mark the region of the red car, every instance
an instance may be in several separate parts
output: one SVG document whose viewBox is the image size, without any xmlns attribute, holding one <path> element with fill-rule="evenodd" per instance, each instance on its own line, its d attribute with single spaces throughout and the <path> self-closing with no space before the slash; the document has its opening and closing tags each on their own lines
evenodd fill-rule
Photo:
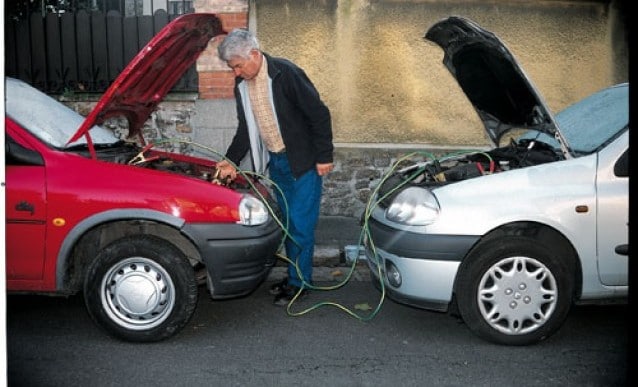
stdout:
<svg viewBox="0 0 638 387">
<path fill-rule="evenodd" d="M 97 324 L 116 337 L 135 342 L 158 341 L 172 336 L 187 324 L 196 307 L 198 292 L 197 270 L 205 270 L 207 290 L 214 299 L 248 295 L 265 279 L 274 263 L 283 235 L 275 216 L 277 210 L 265 186 L 256 178 L 244 176 L 228 184 L 217 180 L 214 160 L 161 151 L 145 141 L 141 134 L 144 123 L 173 85 L 192 64 L 214 36 L 224 33 L 217 18 L 210 14 L 187 14 L 172 21 L 155 36 L 128 65 L 101 98 L 92 112 L 85 118 L 63 104 L 19 80 L 6 78 L 5 156 L 6 172 L 6 267 L 7 291 L 61 295 L 83 294 L 89 314 Z M 107 118 L 125 117 L 128 122 L 128 136 L 123 140 L 101 125 Z"/>
</svg>

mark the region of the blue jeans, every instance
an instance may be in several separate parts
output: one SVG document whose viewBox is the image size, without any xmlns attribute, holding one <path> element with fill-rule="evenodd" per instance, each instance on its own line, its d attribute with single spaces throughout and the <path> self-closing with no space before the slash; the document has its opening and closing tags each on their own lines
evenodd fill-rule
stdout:
<svg viewBox="0 0 638 387">
<path fill-rule="evenodd" d="M 312 275 L 315 240 L 315 230 L 319 215 L 322 190 L 322 179 L 314 168 L 297 178 L 292 175 L 286 153 L 278 154 L 270 153 L 269 172 L 270 178 L 279 188 L 281 192 L 275 187 L 274 191 L 277 201 L 283 213 L 282 223 L 286 226 L 286 218 L 288 222 L 288 236 L 285 241 L 285 246 L 287 257 L 297 264 L 288 264 L 288 283 L 294 286 L 301 287 L 302 281 L 297 271 L 297 265 L 306 284 L 312 284 Z"/>
</svg>

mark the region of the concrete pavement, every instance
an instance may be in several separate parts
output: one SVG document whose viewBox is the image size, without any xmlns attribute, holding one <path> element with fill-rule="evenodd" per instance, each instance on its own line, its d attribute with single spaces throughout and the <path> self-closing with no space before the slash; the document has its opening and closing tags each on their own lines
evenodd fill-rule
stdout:
<svg viewBox="0 0 638 387">
<path fill-rule="evenodd" d="M 338 216 L 321 216 L 319 220 L 315 235 L 315 253 L 313 263 L 313 281 L 339 281 L 345 279 L 349 272 L 354 269 L 350 280 L 363 281 L 369 281 L 370 277 L 366 262 L 359 259 L 352 269 L 352 263 L 346 259 L 345 246 L 358 246 L 362 228 L 357 218 Z M 279 259 L 268 279 L 274 281 L 282 279 L 286 276 L 287 263 Z"/>
</svg>

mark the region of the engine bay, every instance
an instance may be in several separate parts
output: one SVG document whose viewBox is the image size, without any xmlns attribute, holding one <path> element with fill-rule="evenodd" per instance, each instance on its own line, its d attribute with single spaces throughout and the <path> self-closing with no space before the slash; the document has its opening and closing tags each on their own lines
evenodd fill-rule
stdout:
<svg viewBox="0 0 638 387">
<path fill-rule="evenodd" d="M 134 166 L 190 176 L 216 184 L 237 189 L 242 188 L 246 188 L 248 184 L 242 184 L 242 179 L 237 179 L 232 182 L 228 179 L 220 177 L 214 161 L 210 161 L 210 164 L 204 164 L 192 162 L 188 156 L 153 149 L 152 143 L 143 147 L 133 143 L 123 141 L 104 147 L 96 146 L 96 152 L 99 160 L 120 164 L 126 164 Z M 86 156 L 90 157 L 87 151 L 82 150 L 77 152 Z"/>
<path fill-rule="evenodd" d="M 382 201 L 386 204 L 393 198 L 392 191 L 398 191 L 397 187 L 405 185 L 427 187 L 435 187 L 485 175 L 503 172 L 560 160 L 564 157 L 560 151 L 541 141 L 526 139 L 522 139 L 516 142 L 512 140 L 508 145 L 482 152 L 477 151 L 458 153 L 432 160 L 416 161 L 394 172 L 384 180 L 379 191 L 379 196 L 386 198 Z"/>
</svg>

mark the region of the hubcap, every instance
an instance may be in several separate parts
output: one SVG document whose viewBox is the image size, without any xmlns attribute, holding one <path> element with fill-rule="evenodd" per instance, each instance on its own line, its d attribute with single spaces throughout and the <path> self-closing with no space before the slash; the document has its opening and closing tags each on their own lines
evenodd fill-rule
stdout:
<svg viewBox="0 0 638 387">
<path fill-rule="evenodd" d="M 128 329 L 139 330 L 150 329 L 159 325 L 165 320 L 173 309 L 175 290 L 173 282 L 167 272 L 154 261 L 140 257 L 132 257 L 117 263 L 105 275 L 102 282 L 102 303 L 108 315 L 119 325 Z"/>
<path fill-rule="evenodd" d="M 537 329 L 545 324 L 555 310 L 557 301 L 557 287 L 555 278 L 549 269 L 539 261 L 526 257 L 511 257 L 502 260 L 493 265 L 482 277 L 479 285 L 477 297 L 480 311 L 485 321 L 493 328 L 503 333 L 511 335 L 519 335 L 528 333 Z"/>
</svg>

